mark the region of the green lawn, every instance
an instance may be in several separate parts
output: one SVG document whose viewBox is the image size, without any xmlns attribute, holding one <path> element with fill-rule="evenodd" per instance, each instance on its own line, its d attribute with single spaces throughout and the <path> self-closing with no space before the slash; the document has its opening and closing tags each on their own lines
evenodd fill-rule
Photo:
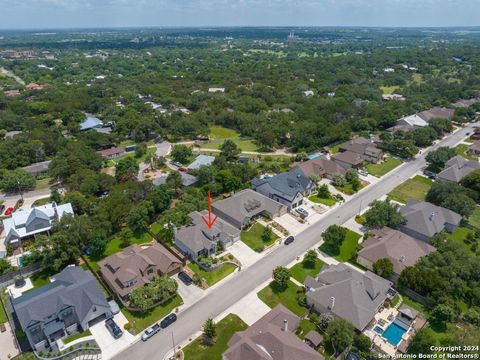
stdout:
<svg viewBox="0 0 480 360">
<path fill-rule="evenodd" d="M 313 267 L 306 266 L 303 262 L 298 263 L 291 267 L 290 270 L 293 278 L 302 283 L 304 282 L 305 278 L 309 275 L 313 277 L 317 275 L 325 264 L 324 262 L 317 258 L 317 259 Z"/>
<path fill-rule="evenodd" d="M 50 197 L 45 197 L 47 198 L 38 199 L 33 202 L 32 206 L 41 206 L 51 202 L 51 201 Z"/>
<path fill-rule="evenodd" d="M 365 166 L 366 170 L 372 175 L 378 177 L 380 177 L 386 174 L 398 166 L 402 163 L 402 161 L 396 158 L 391 157 L 387 157 L 383 162 L 376 164 L 369 164 Z"/>
<path fill-rule="evenodd" d="M 478 157 L 473 155 L 467 154 L 466 151 L 468 150 L 469 146 L 469 145 L 464 144 L 460 144 L 454 148 L 456 156 L 457 155 L 458 155 L 462 156 L 467 159 L 471 160 L 478 161 Z"/>
<path fill-rule="evenodd" d="M 184 300 L 178 295 L 165 303 L 152 309 L 148 311 L 142 312 L 132 312 L 125 308 L 122 309 L 122 312 L 128 320 L 132 325 L 132 331 L 134 334 L 138 334 L 146 328 L 157 322 L 162 319 L 176 308 L 182 305 Z"/>
<path fill-rule="evenodd" d="M 264 226 L 258 223 L 254 223 L 248 230 L 242 230 L 240 236 L 241 240 L 253 250 L 257 251 L 263 247 L 267 247 L 276 241 L 279 237 L 274 233 L 272 233 L 272 238 L 267 242 L 262 241 L 262 235 L 265 228 Z"/>
<path fill-rule="evenodd" d="M 349 184 L 347 184 L 343 186 L 335 186 L 335 188 L 347 195 L 352 195 L 354 194 L 363 188 L 365 186 L 362 184 L 360 184 L 358 189 L 356 190 L 353 189 L 352 185 L 348 183 Z"/>
<path fill-rule="evenodd" d="M 86 331 L 75 334 L 63 339 L 62 340 L 64 344 L 67 344 L 74 341 L 75 340 L 92 335 L 90 330 L 86 330 Z"/>
<path fill-rule="evenodd" d="M 47 177 L 39 179 L 36 180 L 35 190 L 45 189 L 49 188 L 50 184 L 51 178 Z"/>
<path fill-rule="evenodd" d="M 480 229 L 480 208 L 476 208 L 470 216 L 468 220 L 471 225 L 479 229 Z"/>
<path fill-rule="evenodd" d="M 185 359 L 190 360 L 222 360 L 222 355 L 228 348 L 228 343 L 232 337 L 236 332 L 246 330 L 249 326 L 241 320 L 236 314 L 230 314 L 216 324 L 217 336 L 215 343 L 213 345 L 209 346 L 204 345 L 200 336 L 183 349 Z"/>
<path fill-rule="evenodd" d="M 235 130 L 219 126 L 210 126 L 210 131 L 209 138 L 212 139 L 220 139 L 237 138 L 241 135 L 235 131 Z"/>
<path fill-rule="evenodd" d="M 265 304 L 266 304 L 271 308 L 273 308 L 280 303 L 296 314 L 300 316 L 304 314 L 308 310 L 298 304 L 296 294 L 301 288 L 291 281 L 289 281 L 287 289 L 280 289 L 277 287 L 275 282 L 272 282 L 266 287 L 256 294 Z"/>
<path fill-rule="evenodd" d="M 206 283 L 211 286 L 218 282 L 230 274 L 236 269 L 235 265 L 228 263 L 213 271 L 207 272 L 201 269 L 197 264 L 192 262 L 188 266 L 191 270 L 197 274 L 200 278 L 205 279 Z"/>
<path fill-rule="evenodd" d="M 49 269 L 46 269 L 34 274 L 30 277 L 30 278 L 35 289 L 36 288 L 46 285 L 50 283 L 50 276 L 52 276 L 56 273 Z"/>
<path fill-rule="evenodd" d="M 245 139 L 233 139 L 235 140 L 231 140 L 243 151 L 248 151 L 252 152 L 259 151 L 259 147 L 251 140 Z M 222 146 L 223 142 L 221 141 L 217 141 L 213 142 L 210 142 L 206 144 L 202 145 L 202 148 L 207 149 L 218 149 Z"/>
<path fill-rule="evenodd" d="M 6 313 L 2 304 L 0 304 L 0 324 L 6 323 L 8 320 L 7 314 Z M 1 297 L 0 301 L 4 303 L 7 301 L 8 297 L 4 291 L 4 289 L 0 289 L 0 297 Z"/>
<path fill-rule="evenodd" d="M 299 338 L 303 340 L 310 330 L 313 330 L 318 331 L 317 325 L 308 319 L 302 319 L 299 324 L 296 330 L 296 333 Z"/>
<path fill-rule="evenodd" d="M 398 86 L 381 86 L 380 89 L 382 90 L 383 94 L 392 94 L 401 88 Z"/>
<path fill-rule="evenodd" d="M 335 258 L 337 260 L 341 262 L 346 262 L 350 260 L 353 256 L 357 250 L 358 245 L 358 241 L 362 236 L 354 231 L 348 230 L 345 238 L 340 248 L 340 253 L 336 254 L 331 253 L 322 243 L 320 250 Z"/>
<path fill-rule="evenodd" d="M 332 206 L 336 204 L 336 200 L 332 197 L 326 198 L 321 198 L 316 195 L 313 195 L 309 197 L 309 200 L 315 203 L 319 203 L 323 204 L 327 206 Z"/>
<path fill-rule="evenodd" d="M 406 204 L 409 200 L 414 199 L 421 201 L 425 200 L 426 195 L 430 189 L 432 185 L 433 181 L 423 176 L 418 175 L 413 178 L 409 179 L 392 190 L 387 196 L 391 199 Z"/>
<path fill-rule="evenodd" d="M 471 245 L 464 242 L 464 240 L 468 235 L 469 234 L 473 232 L 473 231 L 465 227 L 460 226 L 452 233 L 446 232 L 447 238 L 450 240 L 458 243 L 465 247 L 467 250 L 471 251 Z"/>
</svg>

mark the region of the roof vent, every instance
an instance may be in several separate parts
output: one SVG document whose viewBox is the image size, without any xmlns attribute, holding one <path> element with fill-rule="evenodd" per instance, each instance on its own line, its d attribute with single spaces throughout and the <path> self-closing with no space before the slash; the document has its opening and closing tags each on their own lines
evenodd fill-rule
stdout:
<svg viewBox="0 0 480 360">
<path fill-rule="evenodd" d="M 433 213 L 430 213 L 429 219 L 432 221 L 436 215 L 436 212 L 431 212 Z"/>
<path fill-rule="evenodd" d="M 399 261 L 403 263 L 404 261 L 405 263 L 406 257 L 405 255 L 401 255 L 399 259 Z"/>
</svg>

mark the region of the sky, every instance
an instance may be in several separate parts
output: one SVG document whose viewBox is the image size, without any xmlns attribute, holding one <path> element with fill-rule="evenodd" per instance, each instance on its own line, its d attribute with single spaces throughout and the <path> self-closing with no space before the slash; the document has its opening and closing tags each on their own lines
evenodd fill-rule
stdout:
<svg viewBox="0 0 480 360">
<path fill-rule="evenodd" d="M 480 0 L 0 0 L 0 28 L 6 29 L 73 28 L 130 27 L 157 26 L 161 27 L 196 26 L 396 26 L 409 27 L 480 26 Z"/>
</svg>

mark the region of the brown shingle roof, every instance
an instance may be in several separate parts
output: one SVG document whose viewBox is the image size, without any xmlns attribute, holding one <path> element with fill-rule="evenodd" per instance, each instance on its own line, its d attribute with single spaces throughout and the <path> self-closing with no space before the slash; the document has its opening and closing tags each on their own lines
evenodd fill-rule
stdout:
<svg viewBox="0 0 480 360">
<path fill-rule="evenodd" d="M 345 175 L 346 171 L 344 168 L 337 163 L 324 157 L 317 157 L 317 158 L 300 163 L 293 164 L 294 166 L 299 168 L 307 176 L 317 176 L 322 177 L 326 175 L 331 175 L 338 174 Z"/>
<path fill-rule="evenodd" d="M 109 156 L 121 154 L 125 152 L 125 147 L 113 147 L 111 148 L 99 151 L 96 153 L 103 157 L 109 157 Z"/>
<path fill-rule="evenodd" d="M 339 161 L 344 162 L 350 164 L 354 166 L 359 165 L 363 163 L 363 161 L 360 155 L 356 153 L 349 151 L 344 151 L 346 152 L 342 152 L 334 154 L 330 157 L 335 161 Z"/>
</svg>

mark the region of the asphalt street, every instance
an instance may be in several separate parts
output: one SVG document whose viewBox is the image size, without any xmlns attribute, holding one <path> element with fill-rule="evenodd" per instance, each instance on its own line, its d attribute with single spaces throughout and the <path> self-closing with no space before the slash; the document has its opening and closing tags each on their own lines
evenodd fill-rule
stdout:
<svg viewBox="0 0 480 360">
<path fill-rule="evenodd" d="M 161 359 L 172 350 L 172 331 L 176 345 L 188 339 L 201 328 L 206 318 L 214 318 L 226 310 L 260 285 L 271 278 L 272 269 L 281 265 L 287 265 L 309 249 L 319 244 L 321 233 L 331 224 L 342 224 L 365 208 L 373 201 L 390 192 L 393 188 L 402 183 L 426 166 L 425 157 L 428 152 L 441 146 L 453 146 L 466 137 L 466 133 L 472 131 L 474 125 L 469 125 L 444 139 L 428 150 L 424 150 L 416 159 L 410 161 L 386 175 L 376 184 L 365 188 L 349 201 L 342 205 L 330 211 L 327 216 L 297 235 L 294 243 L 287 246 L 280 246 L 257 262 L 239 272 L 235 272 L 228 280 L 190 307 L 179 313 L 177 322 L 147 342 L 137 342 L 116 356 L 116 360 L 134 360 Z"/>
</svg>

